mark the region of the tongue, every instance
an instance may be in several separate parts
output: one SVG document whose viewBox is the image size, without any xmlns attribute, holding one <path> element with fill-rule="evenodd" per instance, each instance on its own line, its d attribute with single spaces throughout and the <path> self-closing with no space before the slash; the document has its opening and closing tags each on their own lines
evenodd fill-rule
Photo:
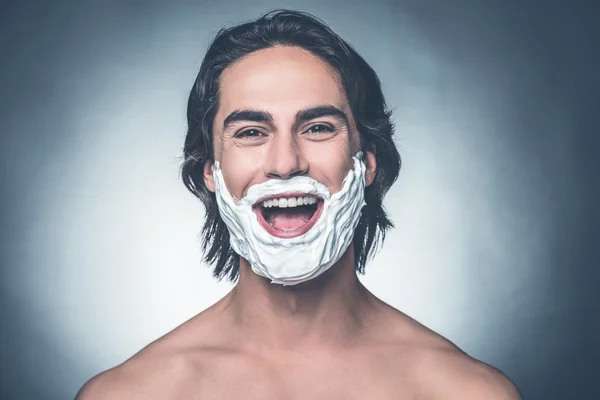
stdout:
<svg viewBox="0 0 600 400">
<path fill-rule="evenodd" d="M 309 221 L 311 216 L 311 212 L 305 210 L 295 209 L 291 210 L 290 209 L 286 210 L 274 210 L 268 222 L 275 228 L 279 230 L 294 230 L 298 229 L 303 226 Z"/>
</svg>

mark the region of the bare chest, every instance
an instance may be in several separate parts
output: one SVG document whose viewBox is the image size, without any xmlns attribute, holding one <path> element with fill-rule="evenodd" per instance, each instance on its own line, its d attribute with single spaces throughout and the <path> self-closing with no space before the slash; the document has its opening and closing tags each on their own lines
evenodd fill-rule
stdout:
<svg viewBox="0 0 600 400">
<path fill-rule="evenodd" d="M 336 382 L 325 381 L 313 384 L 299 385 L 271 384 L 259 382 L 255 382 L 251 384 L 242 384 L 238 383 L 208 388 L 204 389 L 199 399 L 220 399 L 270 400 L 333 400 L 337 399 L 350 400 L 404 400 L 420 398 L 409 388 L 392 390 L 388 388 L 366 383 L 359 384 L 350 381 Z"/>
<path fill-rule="evenodd" d="M 233 368 L 227 372 L 217 367 L 211 374 L 202 379 L 202 399 L 224 399 L 269 400 L 281 399 L 296 400 L 326 400 L 338 399 L 351 400 L 393 400 L 415 399 L 419 398 L 412 383 L 408 380 L 401 379 L 391 371 L 383 371 L 376 366 L 371 370 L 366 366 L 347 364 L 316 363 L 302 368 L 288 368 L 281 366 L 256 365 L 251 368 Z"/>
</svg>

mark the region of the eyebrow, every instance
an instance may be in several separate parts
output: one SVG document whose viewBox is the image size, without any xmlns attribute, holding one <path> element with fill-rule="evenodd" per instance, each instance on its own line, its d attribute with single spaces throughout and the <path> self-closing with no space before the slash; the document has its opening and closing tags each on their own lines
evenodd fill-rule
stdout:
<svg viewBox="0 0 600 400">
<path fill-rule="evenodd" d="M 236 110 L 231 113 L 226 117 L 224 121 L 223 128 L 225 130 L 234 123 L 244 121 L 258 122 L 269 123 L 273 124 L 273 117 L 269 112 L 257 110 Z"/>
<path fill-rule="evenodd" d="M 294 129 L 296 129 L 299 124 L 321 117 L 328 116 L 336 118 L 348 126 L 348 119 L 345 113 L 340 109 L 331 105 L 319 105 L 298 111 L 295 116 Z M 253 122 L 260 122 L 272 124 L 274 120 L 272 114 L 266 111 L 258 110 L 242 109 L 244 110 L 236 110 L 230 113 L 225 119 L 223 125 L 223 129 L 225 130 L 236 122 L 244 122 L 248 121 Z"/>
<path fill-rule="evenodd" d="M 318 118 L 326 116 L 334 117 L 342 122 L 348 127 L 348 119 L 345 113 L 340 109 L 334 106 L 330 105 L 320 105 L 318 106 L 312 107 L 299 111 L 296 115 L 295 119 L 294 128 L 295 128 L 300 124 Z"/>
</svg>

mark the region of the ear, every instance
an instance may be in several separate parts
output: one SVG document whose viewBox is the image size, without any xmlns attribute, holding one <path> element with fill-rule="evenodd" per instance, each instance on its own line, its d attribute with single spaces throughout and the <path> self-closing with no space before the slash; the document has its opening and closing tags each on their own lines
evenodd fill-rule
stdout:
<svg viewBox="0 0 600 400">
<path fill-rule="evenodd" d="M 215 187 L 213 174 L 214 170 L 214 164 L 212 160 L 208 159 L 207 159 L 204 164 L 204 183 L 208 190 L 214 193 L 215 191 Z"/>
<path fill-rule="evenodd" d="M 372 147 L 364 152 L 364 160 L 366 168 L 365 175 L 365 186 L 369 186 L 373 183 L 375 176 L 377 164 L 375 153 L 375 146 L 370 146 Z"/>
</svg>

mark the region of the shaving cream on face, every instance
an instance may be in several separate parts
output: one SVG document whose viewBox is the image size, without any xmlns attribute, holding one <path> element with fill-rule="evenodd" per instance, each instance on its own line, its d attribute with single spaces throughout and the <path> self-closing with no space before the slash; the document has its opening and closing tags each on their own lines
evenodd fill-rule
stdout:
<svg viewBox="0 0 600 400">
<path fill-rule="evenodd" d="M 274 283 L 285 285 L 299 284 L 319 276 L 339 260 L 350 244 L 364 205 L 365 175 L 365 166 L 362 160 L 362 151 L 353 158 L 353 169 L 349 171 L 339 192 L 331 195 L 326 186 L 311 178 L 304 176 L 281 180 L 272 180 L 252 186 L 248 189 L 246 196 L 239 200 L 231 196 L 225 185 L 219 162 L 215 161 L 214 172 L 215 191 L 218 208 L 230 234 L 230 244 L 234 251 L 249 262 L 253 271 L 257 274 L 269 279 Z M 287 193 L 303 193 L 320 197 L 323 201 L 321 214 L 313 226 L 303 235 L 291 238 L 278 238 L 268 233 L 260 224 L 253 208 L 257 201 L 270 195 L 281 195 Z"/>
</svg>

